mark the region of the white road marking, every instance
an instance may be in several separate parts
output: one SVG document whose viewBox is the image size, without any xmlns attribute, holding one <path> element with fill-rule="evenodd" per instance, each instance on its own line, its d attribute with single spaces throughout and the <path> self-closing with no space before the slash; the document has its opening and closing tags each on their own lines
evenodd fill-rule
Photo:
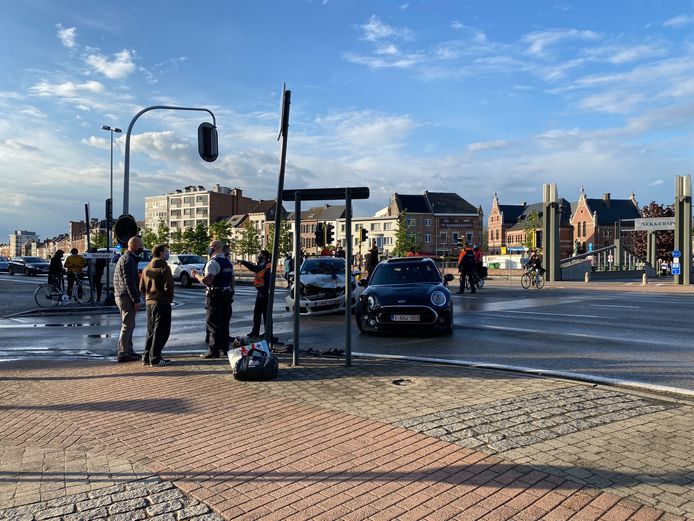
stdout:
<svg viewBox="0 0 694 521">
<path fill-rule="evenodd" d="M 583 318 L 600 318 L 599 316 L 591 315 L 569 314 L 555 313 L 543 312 L 529 311 L 507 310 L 500 310 L 496 312 L 506 313 L 529 314 L 539 315 L 556 316 L 570 317 Z"/>
<path fill-rule="evenodd" d="M 613 304 L 591 304 L 592 307 L 604 307 L 621 308 L 636 309 L 640 309 L 640 306 L 621 305 Z"/>
</svg>

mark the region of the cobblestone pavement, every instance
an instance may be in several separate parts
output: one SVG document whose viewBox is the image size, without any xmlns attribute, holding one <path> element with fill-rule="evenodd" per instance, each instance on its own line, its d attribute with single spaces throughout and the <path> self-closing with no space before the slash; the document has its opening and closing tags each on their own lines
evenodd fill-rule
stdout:
<svg viewBox="0 0 694 521">
<path fill-rule="evenodd" d="M 0 509 L 0 519 L 168 519 L 452 519 L 694 519 L 694 408 L 691 402 L 509 372 L 388 361 L 358 360 L 347 370 L 342 360 L 305 358 L 297 369 L 283 364 L 277 381 L 257 383 L 233 381 L 224 362 L 176 359 L 176 366 L 154 369 L 136 364 L 13 362 L 0 366 Z"/>
</svg>

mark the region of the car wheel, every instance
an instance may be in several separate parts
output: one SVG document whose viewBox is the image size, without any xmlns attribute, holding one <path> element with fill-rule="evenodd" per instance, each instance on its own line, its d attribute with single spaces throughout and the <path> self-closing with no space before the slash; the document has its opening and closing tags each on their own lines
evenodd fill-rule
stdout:
<svg viewBox="0 0 694 521">
<path fill-rule="evenodd" d="M 365 333 L 365 331 L 362 322 L 362 318 L 363 310 L 361 302 L 362 301 L 358 301 L 355 307 L 355 313 L 356 323 L 357 327 L 361 333 Z"/>
<path fill-rule="evenodd" d="M 180 281 L 182 286 L 185 287 L 191 287 L 192 285 L 192 280 L 190 276 L 187 272 L 182 272 L 180 276 Z"/>
<path fill-rule="evenodd" d="M 444 334 L 449 335 L 453 333 L 454 327 L 453 321 L 453 317 L 451 316 L 448 321 L 444 330 Z"/>
<path fill-rule="evenodd" d="M 25 276 L 29 276 L 30 274 L 30 272 L 28 268 L 24 268 L 24 274 Z"/>
<path fill-rule="evenodd" d="M 11 268 L 8 269 L 8 274 L 12 276 L 14 276 L 14 274 L 15 274 L 13 269 Z"/>
</svg>

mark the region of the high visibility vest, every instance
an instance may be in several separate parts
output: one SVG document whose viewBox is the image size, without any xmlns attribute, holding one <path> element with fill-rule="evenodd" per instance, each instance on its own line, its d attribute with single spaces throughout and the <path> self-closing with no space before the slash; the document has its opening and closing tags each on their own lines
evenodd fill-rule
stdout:
<svg viewBox="0 0 694 521">
<path fill-rule="evenodd" d="M 264 287 L 265 283 L 265 272 L 266 272 L 268 268 L 266 267 L 261 270 L 255 273 L 254 283 L 253 284 L 255 288 L 260 288 Z"/>
</svg>

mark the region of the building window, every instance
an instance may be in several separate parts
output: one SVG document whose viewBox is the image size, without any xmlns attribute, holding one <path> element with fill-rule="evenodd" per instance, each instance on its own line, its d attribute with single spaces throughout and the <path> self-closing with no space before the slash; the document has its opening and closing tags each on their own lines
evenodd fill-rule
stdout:
<svg viewBox="0 0 694 521">
<path fill-rule="evenodd" d="M 431 226 L 432 224 L 432 219 L 430 218 L 425 218 L 424 222 L 424 226 Z"/>
<path fill-rule="evenodd" d="M 587 237 L 586 227 L 586 223 L 584 220 L 583 225 L 583 231 L 582 235 L 584 238 Z"/>
<path fill-rule="evenodd" d="M 190 196 L 192 197 L 184 197 L 183 200 L 183 204 L 193 204 L 194 198 L 194 197 Z"/>
<path fill-rule="evenodd" d="M 393 243 L 393 238 L 391 237 L 384 237 L 383 240 L 384 245 L 392 245 Z"/>
<path fill-rule="evenodd" d="M 208 203 L 208 196 L 206 195 L 202 196 L 196 196 L 196 204 L 201 205 L 207 205 Z"/>
<path fill-rule="evenodd" d="M 427 234 L 429 233 L 425 234 L 424 235 L 424 243 L 429 244 L 432 242 L 432 238 L 431 234 Z"/>
<path fill-rule="evenodd" d="M 451 241 L 453 244 L 457 244 L 459 239 L 459 235 L 457 232 L 453 232 L 451 235 Z"/>
<path fill-rule="evenodd" d="M 467 232 L 466 235 L 466 241 L 468 244 L 472 244 L 473 239 L 473 235 L 471 232 Z"/>
<path fill-rule="evenodd" d="M 341 233 L 345 233 L 345 224 L 341 224 Z"/>
<path fill-rule="evenodd" d="M 416 218 L 408 218 L 407 221 L 407 226 L 409 227 L 416 226 Z"/>
<path fill-rule="evenodd" d="M 448 239 L 447 233 L 445 232 L 441 232 L 440 235 L 439 242 L 442 244 L 446 244 Z"/>
<path fill-rule="evenodd" d="M 387 222 L 383 223 L 383 230 L 386 231 L 390 231 L 392 228 L 392 223 L 390 222 Z"/>
</svg>

